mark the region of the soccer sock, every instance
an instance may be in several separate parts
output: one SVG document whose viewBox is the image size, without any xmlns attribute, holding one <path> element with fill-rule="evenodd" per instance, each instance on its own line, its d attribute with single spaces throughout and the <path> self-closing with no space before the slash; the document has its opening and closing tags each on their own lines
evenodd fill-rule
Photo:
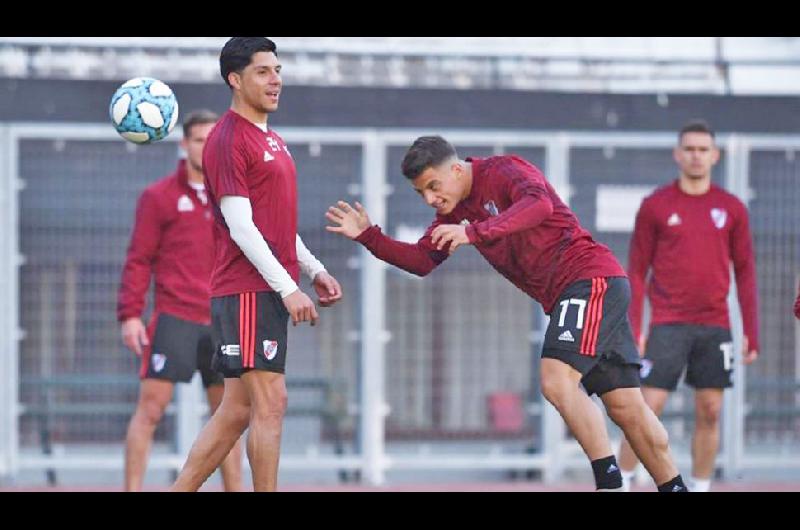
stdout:
<svg viewBox="0 0 800 530">
<path fill-rule="evenodd" d="M 592 461 L 591 464 L 595 480 L 597 490 L 613 490 L 622 488 L 622 477 L 614 455 Z"/>
<path fill-rule="evenodd" d="M 708 492 L 710 489 L 711 479 L 703 479 L 692 476 L 691 479 L 691 492 Z"/>
<path fill-rule="evenodd" d="M 635 469 L 630 471 L 621 470 L 622 485 L 623 491 L 628 492 L 630 491 L 636 473 Z"/>
<path fill-rule="evenodd" d="M 663 484 L 658 486 L 658 492 L 688 492 L 688 489 L 684 483 L 682 478 L 680 474 L 674 478 L 667 482 Z"/>
</svg>

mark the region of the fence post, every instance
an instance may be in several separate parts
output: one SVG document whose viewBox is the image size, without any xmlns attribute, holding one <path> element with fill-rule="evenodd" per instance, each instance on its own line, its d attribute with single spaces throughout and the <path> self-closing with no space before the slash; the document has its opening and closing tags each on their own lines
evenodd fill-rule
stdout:
<svg viewBox="0 0 800 530">
<path fill-rule="evenodd" d="M 361 400 L 360 432 L 363 461 L 363 476 L 370 485 L 381 485 L 385 480 L 385 417 L 388 413 L 388 406 L 385 401 L 385 345 L 387 337 L 385 326 L 385 285 L 386 265 L 372 256 L 365 248 L 361 248 L 361 294 L 362 300 L 360 374 Z M 373 130 L 365 136 L 362 172 L 362 184 L 364 207 L 369 213 L 372 223 L 385 227 L 387 218 L 386 195 L 386 147 Z"/>
</svg>

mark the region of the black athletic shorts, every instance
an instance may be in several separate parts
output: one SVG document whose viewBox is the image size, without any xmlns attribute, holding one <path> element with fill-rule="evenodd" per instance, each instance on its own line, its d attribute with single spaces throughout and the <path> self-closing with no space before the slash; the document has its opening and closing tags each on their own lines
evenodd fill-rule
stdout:
<svg viewBox="0 0 800 530">
<path fill-rule="evenodd" d="M 627 314 L 630 301 L 630 287 L 627 277 L 599 277 L 575 282 L 564 289 L 553 308 L 542 351 L 542 357 L 558 359 L 570 365 L 583 375 L 581 381 L 588 394 L 601 394 L 619 388 L 636 388 L 640 386 L 638 373 L 641 362 L 633 337 Z"/>
<path fill-rule="evenodd" d="M 148 326 L 148 336 L 150 344 L 143 352 L 139 374 L 141 379 L 158 379 L 176 382 L 190 382 L 196 370 L 200 370 L 204 388 L 223 383 L 223 377 L 210 368 L 213 349 L 210 326 L 184 320 L 166 313 L 155 313 Z"/>
<path fill-rule="evenodd" d="M 651 327 L 647 340 L 641 372 L 642 385 L 674 391 L 686 368 L 686 383 L 695 388 L 729 388 L 733 386 L 733 345 L 730 329 L 715 326 L 687 324 L 659 324 Z"/>
<path fill-rule="evenodd" d="M 270 292 L 250 292 L 212 298 L 211 302 L 212 324 L 215 348 L 212 366 L 227 378 L 236 378 L 246 371 L 253 369 L 284 374 L 285 370 L 289 314 L 278 293 Z"/>
</svg>

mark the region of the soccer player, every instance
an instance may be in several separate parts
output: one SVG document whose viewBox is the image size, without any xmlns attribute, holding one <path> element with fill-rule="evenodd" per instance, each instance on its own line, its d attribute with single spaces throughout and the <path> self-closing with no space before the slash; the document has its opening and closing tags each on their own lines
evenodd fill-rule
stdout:
<svg viewBox="0 0 800 530">
<path fill-rule="evenodd" d="M 304 245 L 297 232 L 297 203 L 296 166 L 284 141 L 267 123 L 269 114 L 277 110 L 282 84 L 275 43 L 264 37 L 233 37 L 224 45 L 220 58 L 221 76 L 232 91 L 232 105 L 210 134 L 203 156 L 209 195 L 215 211 L 214 237 L 217 252 L 211 284 L 212 321 L 215 343 L 215 365 L 226 376 L 223 402 L 199 435 L 172 489 L 176 491 L 196 491 L 248 426 L 247 450 L 255 491 L 276 490 L 282 425 L 287 399 L 285 376 L 288 318 L 295 325 L 304 321 L 314 325 L 318 317 L 314 302 L 297 286 L 301 269 L 312 281 L 321 306 L 330 306 L 342 297 L 341 287 Z"/>
<path fill-rule="evenodd" d="M 212 414 L 221 403 L 223 391 L 223 378 L 211 369 L 212 348 L 208 291 L 213 262 L 212 214 L 204 183 L 202 154 L 206 139 L 219 116 L 209 111 L 204 110 L 190 113 L 184 122 L 181 144 L 187 156 L 174 173 L 147 187 L 139 198 L 135 222 L 118 296 L 118 315 L 124 344 L 141 358 L 139 399 L 127 431 L 125 461 L 125 491 L 140 491 L 154 432 L 172 398 L 175 382 L 190 382 L 196 370 L 200 371 Z M 237 442 L 220 467 L 226 491 L 241 491 L 241 446 Z M 146 295 L 152 276 L 155 280 L 154 310 L 147 329 L 142 320 Z"/>
<path fill-rule="evenodd" d="M 732 386 L 734 361 L 727 302 L 730 283 L 730 264 L 733 263 L 744 327 L 743 362 L 748 365 L 755 360 L 759 351 L 755 262 L 746 208 L 740 199 L 711 183 L 711 170 L 720 157 L 712 129 L 703 121 L 691 121 L 680 130 L 674 156 L 680 172 L 677 180 L 657 190 L 643 201 L 637 215 L 630 251 L 629 262 L 632 296 L 630 319 L 643 361 L 641 377 L 645 400 L 658 416 L 686 368 L 686 383 L 695 389 L 695 428 L 692 444 L 692 475 L 689 487 L 694 492 L 708 492 L 719 443 L 719 421 L 724 389 Z M 624 440 L 620 452 L 620 465 L 628 489 L 638 459 Z M 648 291 L 652 312 L 647 338 L 641 330 L 646 274 L 651 270 Z"/>
<path fill-rule="evenodd" d="M 402 171 L 425 202 L 436 210 L 436 218 L 416 244 L 401 243 L 383 234 L 378 226 L 372 225 L 364 208 L 357 202 L 354 208 L 341 200 L 325 214 L 332 225 L 326 228 L 361 243 L 379 259 L 419 276 L 427 275 L 463 245 L 473 245 L 496 270 L 540 304 L 551 317 L 542 353 L 541 380 L 544 397 L 555 406 L 590 460 L 598 491 L 620 490 L 623 482 L 609 441 L 603 414 L 590 398 L 591 393 L 599 395 L 612 419 L 627 433 L 661 492 L 686 491 L 670 455 L 666 431 L 644 401 L 639 386 L 639 359 L 628 322 L 629 285 L 624 271 L 608 248 L 595 242 L 536 167 L 515 155 L 460 159 L 452 145 L 439 136 L 419 137 L 404 156 Z"/>
</svg>

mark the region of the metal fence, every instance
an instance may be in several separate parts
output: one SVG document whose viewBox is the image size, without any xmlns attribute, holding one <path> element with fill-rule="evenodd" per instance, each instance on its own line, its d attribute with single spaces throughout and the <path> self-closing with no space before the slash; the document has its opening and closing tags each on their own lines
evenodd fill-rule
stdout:
<svg viewBox="0 0 800 530">
<path fill-rule="evenodd" d="M 626 264 L 632 220 L 642 196 L 677 175 L 670 154 L 674 133 L 550 133 L 503 131 L 282 128 L 297 165 L 300 202 L 299 230 L 307 245 L 342 283 L 346 296 L 338 306 L 323 311 L 317 328 L 292 328 L 288 369 L 291 403 L 283 440 L 282 469 L 357 472 L 369 483 L 382 484 L 391 471 L 443 469 L 541 472 L 545 480 L 557 479 L 568 469 L 586 469 L 585 459 L 553 408 L 543 401 L 538 386 L 538 357 L 547 320 L 540 307 L 495 273 L 471 247 L 449 260 L 424 281 L 382 263 L 355 244 L 325 232 L 323 212 L 338 199 L 359 200 L 389 235 L 413 242 L 433 216 L 400 175 L 399 164 L 405 148 L 419 135 L 435 132 L 453 141 L 462 157 L 516 152 L 539 165 L 585 226 Z M 13 477 L 22 470 L 121 469 L 125 427 L 136 400 L 135 359 L 121 345 L 114 309 L 119 278 L 132 223 L 136 197 L 148 183 L 173 170 L 177 154 L 175 140 L 141 148 L 121 141 L 107 125 L 10 124 L 0 127 L 0 304 L 0 386 L 6 406 L 0 407 L 0 475 Z M 724 154 L 713 178 L 749 204 L 758 262 L 763 357 L 751 367 L 735 370 L 735 389 L 726 393 L 720 466 L 727 473 L 753 467 L 800 467 L 798 331 L 790 310 L 798 280 L 800 165 L 795 157 L 800 137 L 726 135 L 718 138 Z M 198 381 L 180 386 L 157 437 L 150 468 L 179 469 L 206 413 Z M 689 448 L 683 435 L 692 429 L 693 401 L 685 388 L 671 398 L 664 416 L 680 466 L 688 466 Z M 739 310 L 731 294 L 735 344 L 741 341 Z"/>
</svg>

